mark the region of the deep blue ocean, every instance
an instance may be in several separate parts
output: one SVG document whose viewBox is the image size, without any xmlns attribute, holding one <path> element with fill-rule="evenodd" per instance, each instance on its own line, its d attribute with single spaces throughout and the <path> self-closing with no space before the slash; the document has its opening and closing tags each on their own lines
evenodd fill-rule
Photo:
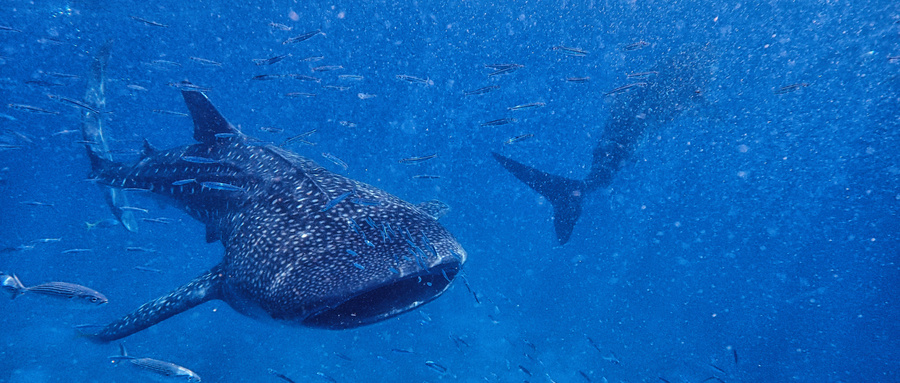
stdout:
<svg viewBox="0 0 900 383">
<path fill-rule="evenodd" d="M 77 333 L 75 325 L 107 323 L 192 279 L 222 260 L 223 245 L 204 241 L 204 226 L 168 202 L 139 193 L 129 194 L 141 227 L 135 234 L 114 223 L 102 189 L 89 180 L 90 167 L 80 132 L 82 110 L 49 94 L 79 100 L 84 94 L 92 56 L 112 39 L 103 122 L 116 161 L 136 162 L 144 138 L 160 149 L 192 144 L 192 123 L 175 83 L 186 79 L 202 87 L 225 117 L 247 134 L 274 143 L 313 129 L 317 132 L 285 147 L 331 170 L 383 189 L 413 203 L 437 198 L 452 208 L 440 222 L 461 242 L 469 256 L 461 275 L 441 297 L 419 309 L 371 326 L 337 331 L 290 326 L 243 317 L 220 300 L 206 303 L 123 340 L 131 355 L 161 359 L 187 367 L 209 382 L 282 382 L 269 368 L 297 382 L 900 382 L 900 378 L 900 2 L 880 0 L 732 2 L 610 1 L 150 1 L 3 1 L 0 8 L 0 269 L 30 285 L 53 281 L 75 282 L 105 293 L 110 303 L 94 308 L 31 294 L 0 302 L 0 383 L 146 381 L 136 369 L 111 363 L 119 343 L 95 344 Z M 703 52 L 695 67 L 703 82 L 702 97 L 670 121 L 643 134 L 609 186 L 588 195 L 569 243 L 558 245 L 549 202 L 499 166 L 491 151 L 552 174 L 582 180 L 591 169 L 591 155 L 616 104 L 635 89 L 607 94 L 673 54 Z M 254 81 L 254 76 L 286 73 L 316 76 L 320 82 L 287 78 Z M 492 64 L 518 64 L 512 72 L 490 76 Z M 316 30 L 321 32 L 302 42 L 283 44 L 289 38 Z M 401 159 L 434 154 L 438 157 L 415 164 L 399 163 Z M 346 170 L 321 155 L 325 152 L 347 163 Z M 496 85 L 479 96 L 463 92 Z M 508 108 L 531 103 L 541 105 L 517 111 Z M 288 54 L 279 62 L 254 62 Z M 508 124 L 482 125 L 506 117 Z"/>
</svg>

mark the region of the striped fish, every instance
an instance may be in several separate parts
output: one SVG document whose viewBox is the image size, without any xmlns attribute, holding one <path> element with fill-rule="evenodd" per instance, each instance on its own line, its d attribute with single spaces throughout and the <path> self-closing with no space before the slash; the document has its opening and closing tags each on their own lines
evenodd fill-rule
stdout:
<svg viewBox="0 0 900 383">
<path fill-rule="evenodd" d="M 132 366 L 140 370 L 150 374 L 165 381 L 176 381 L 201 382 L 200 376 L 187 368 L 168 362 L 150 358 L 139 358 L 128 356 L 124 345 L 120 345 L 120 355 L 109 357 L 115 361 L 120 361 L 127 362 Z"/>
<path fill-rule="evenodd" d="M 100 292 L 84 286 L 66 282 L 50 282 L 30 287 L 25 287 L 21 282 L 16 275 L 12 275 L 0 274 L 0 286 L 10 294 L 12 299 L 27 292 L 45 296 L 70 300 L 90 305 L 101 305 L 107 303 L 108 299 Z"/>
</svg>

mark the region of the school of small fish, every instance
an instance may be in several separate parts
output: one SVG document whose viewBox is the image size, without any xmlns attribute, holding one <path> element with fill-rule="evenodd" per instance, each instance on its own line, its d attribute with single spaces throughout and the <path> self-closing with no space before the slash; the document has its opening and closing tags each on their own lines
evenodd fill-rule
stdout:
<svg viewBox="0 0 900 383">
<path fill-rule="evenodd" d="M 361 75 L 342 73 L 335 76 L 340 82 L 321 85 L 329 72 L 343 72 L 348 69 L 339 64 L 310 66 L 307 74 L 272 70 L 298 63 L 315 63 L 326 59 L 322 55 L 300 58 L 296 51 L 244 59 L 265 72 L 248 79 L 255 83 L 296 80 L 329 91 L 344 92 L 366 82 L 367 78 Z M 94 289 L 70 282 L 54 281 L 26 287 L 15 274 L 0 273 L 0 287 L 14 299 L 24 294 L 69 301 L 90 306 L 102 306 L 109 302 L 107 297 Z M 12 99 L 5 103 L 11 114 L 0 116 L 15 121 L 17 113 L 53 116 L 63 115 L 65 106 L 100 115 L 106 112 L 79 100 L 54 93 L 45 93 L 45 98 L 57 103 L 34 103 Z M 185 367 L 157 359 L 130 356 L 121 344 L 119 355 L 109 357 L 113 361 L 164 378 L 200 382 L 200 376 Z M 486 84 L 475 85 L 461 92 L 463 97 L 472 98 L 500 92 L 505 88 L 496 82 L 526 69 L 525 65 L 514 63 L 484 64 Z M 530 341 L 505 339 L 510 346 L 522 348 L 523 359 L 517 362 L 505 361 L 525 379 L 535 379 L 543 365 L 536 345 Z M 206 57 L 196 56 L 168 60 L 156 59 L 142 64 L 162 71 L 180 68 L 189 62 L 202 67 L 218 68 L 229 64 L 207 51 Z M 295 27 L 273 22 L 264 25 L 274 34 L 286 34 L 278 40 L 287 49 L 314 42 L 324 34 L 321 29 L 311 29 L 298 34 L 288 35 Z M 395 357 L 421 358 L 421 366 L 432 371 L 438 379 L 454 379 L 452 368 L 433 358 L 426 358 L 410 348 L 391 348 L 383 353 Z M 627 83 L 605 91 L 593 91 L 597 95 L 612 97 L 647 85 L 658 72 L 647 71 L 626 74 Z M 26 85 L 37 88 L 62 88 L 80 76 L 50 71 L 40 72 L 42 78 L 23 81 Z M 314 142 L 308 140 L 317 130 L 293 133 L 282 127 L 260 126 L 259 130 L 272 135 L 292 134 L 281 140 L 280 146 L 299 144 L 314 146 Z M 396 159 L 397 163 L 420 169 L 424 165 L 440 162 L 441 153 L 424 151 Z M 193 178 L 174 181 L 171 186 L 192 186 L 233 193 L 244 192 L 241 187 L 222 182 L 198 182 Z M 517 116 L 549 109 L 551 101 L 523 100 L 519 104 L 507 106 L 505 111 Z M 407 74 L 393 74 L 394 80 L 409 84 L 409 89 L 427 89 L 435 84 L 435 80 L 423 73 Z M 28 251 L 45 244 L 61 242 L 63 238 L 43 238 L 1 249 L 0 253 Z M 589 346 L 599 352 L 599 359 L 612 365 L 624 363 L 611 350 L 602 346 L 592 338 L 585 336 Z M 361 199 L 351 191 L 333 198 L 322 207 L 323 213 L 346 200 L 356 204 L 379 203 Z M 496 117 L 483 119 L 477 125 L 483 128 L 499 128 L 520 122 L 524 118 Z M 558 45 L 547 48 L 552 52 L 577 59 L 588 56 L 590 52 L 581 48 Z M 140 27 L 149 29 L 170 28 L 171 23 L 132 15 L 131 19 Z M 20 149 L 32 142 L 30 137 L 22 132 L 9 131 L 21 144 L 3 143 L 0 150 Z M 87 231 L 120 226 L 119 220 L 107 218 L 85 223 Z M 329 152 L 322 152 L 321 156 L 343 171 L 351 169 L 348 162 Z M 643 39 L 618 46 L 621 52 L 633 52 L 653 45 Z M 811 85 L 803 81 L 775 88 L 774 93 L 781 96 Z M 471 348 L 472 337 L 451 334 L 449 338 L 459 350 Z M 533 132 L 518 132 L 499 144 L 510 145 L 536 137 Z M 59 251 L 61 255 L 77 257 L 92 253 L 94 249 L 73 247 Z M 465 286 L 477 306 L 484 305 L 486 296 L 473 290 L 463 276 Z M 140 219 L 151 224 L 168 225 L 176 222 L 172 218 L 146 216 Z M 607 381 L 593 372 L 579 369 L 577 373 L 587 382 Z M 40 209 L 57 209 L 52 203 L 33 200 L 18 203 Z M 593 81 L 589 76 L 575 75 L 562 78 L 575 86 Z M 183 156 L 182 161 L 198 164 L 216 164 L 215 160 L 197 156 Z M 152 254 L 162 250 L 142 246 L 130 246 L 123 249 L 128 252 Z M 285 98 L 316 98 L 317 92 L 283 92 Z M 153 113 L 174 117 L 190 117 L 186 113 L 161 109 L 151 109 Z M 442 175 L 416 172 L 411 179 L 426 180 L 440 180 Z M 715 371 L 708 380 L 722 381 L 726 376 L 724 369 L 711 365 Z M 273 369 L 267 369 L 268 374 L 288 383 L 295 382 L 290 377 Z M 59 139 L 77 134 L 78 130 L 59 130 L 49 137 Z M 211 89 L 184 83 L 169 83 L 173 87 L 207 91 Z M 375 90 L 356 93 L 358 100 L 367 100 L 379 96 Z M 120 206 L 122 210 L 149 215 L 151 210 L 133 206 Z M 321 381 L 338 382 L 326 372 L 318 371 L 314 373 Z M 122 85 L 132 91 L 147 92 L 147 86 L 132 84 Z M 22 33 L 23 28 L 0 25 L 0 31 Z M 159 273 L 165 270 L 139 265 L 136 270 Z M 351 129 L 359 127 L 355 122 L 338 121 L 342 128 Z M 422 325 L 427 325 L 432 319 L 421 309 Z M 352 361 L 351 357 L 336 351 L 335 356 L 347 362 Z M 500 321 L 491 313 L 488 317 L 494 324 Z M 543 375 L 548 381 L 555 382 L 546 371 Z M 734 364 L 738 364 L 738 355 L 734 350 Z M 385 235 L 391 235 L 389 228 L 383 228 Z M 899 60 L 897 56 L 888 58 L 893 61 Z"/>
</svg>

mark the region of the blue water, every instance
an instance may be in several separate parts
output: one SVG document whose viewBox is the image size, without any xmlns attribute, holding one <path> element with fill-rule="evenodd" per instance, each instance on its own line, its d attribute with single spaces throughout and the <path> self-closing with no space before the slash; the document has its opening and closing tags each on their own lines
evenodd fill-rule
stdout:
<svg viewBox="0 0 900 383">
<path fill-rule="evenodd" d="M 0 248 L 0 270 L 15 273 L 28 285 L 61 279 L 104 291 L 111 303 L 90 309 L 31 295 L 0 303 L 0 382 L 137 382 L 135 372 L 106 359 L 118 352 L 116 344 L 98 345 L 78 336 L 72 326 L 111 320 L 188 281 L 221 260 L 222 245 L 204 242 L 204 227 L 183 212 L 154 199 L 132 194 L 133 204 L 149 210 L 138 218 L 171 217 L 171 225 L 141 221 L 137 234 L 117 226 L 87 229 L 86 224 L 112 218 L 99 187 L 86 180 L 90 167 L 78 133 L 54 134 L 80 128 L 79 109 L 46 97 L 49 93 L 80 100 L 92 55 L 106 40 L 113 39 L 104 123 L 117 160 L 134 161 L 143 138 L 162 149 L 192 143 L 190 119 L 153 110 L 187 112 L 178 91 L 167 84 L 187 79 L 210 89 L 208 96 L 230 121 L 250 135 L 275 142 L 315 128 L 314 145 L 291 144 L 289 148 L 336 172 L 377 186 L 412 202 L 439 198 L 453 208 L 442 221 L 470 253 L 463 272 L 479 303 L 458 279 L 442 297 L 416 311 L 365 328 L 335 331 L 291 327 L 244 318 L 219 301 L 207 303 L 124 340 L 131 354 L 167 360 L 188 367 L 210 382 L 280 381 L 266 372 L 272 368 L 296 381 L 380 382 L 661 382 L 744 381 L 855 382 L 900 380 L 900 266 L 900 77 L 900 3 L 894 1 L 774 2 L 769 3 L 581 1 L 507 2 L 233 2 L 5 1 L 0 8 L 0 37 Z M 674 51 L 706 51 L 704 101 L 645 135 L 608 190 L 589 195 L 570 243 L 557 245 L 548 202 L 501 168 L 489 155 L 492 150 L 550 173 L 582 179 L 615 97 L 602 94 L 628 82 L 624 74 L 648 68 Z M 252 81 L 253 75 L 294 72 L 323 78 L 321 84 L 292 80 Z M 485 64 L 516 63 L 525 66 L 513 73 L 489 77 Z M 298 44 L 282 45 L 285 39 L 317 28 L 323 33 Z M 10 102 L 60 112 L 51 116 L 5 107 Z M 437 153 L 438 158 L 415 165 L 398 164 L 398 159 Z M 578 58 L 548 48 L 559 45 L 584 49 L 588 55 Z M 481 96 L 463 96 L 463 91 L 492 85 L 500 89 Z M 516 118 L 513 124 L 483 128 L 480 123 L 506 117 Z M 274 65 L 256 66 L 252 60 L 292 54 Z M 541 108 L 510 112 L 508 106 L 544 102 Z M 428 85 L 397 80 L 397 74 L 429 79 Z M 313 74 L 311 67 L 339 64 L 343 69 Z M 349 164 L 345 171 L 321 155 L 330 153 Z M 623 47 L 640 40 L 650 45 L 630 52 Z M 535 136 L 509 145 L 503 142 L 524 133 Z M 288 92 L 315 92 L 316 97 L 285 97 Z M 777 95 L 780 87 L 802 83 L 795 91 Z M 566 82 L 565 77 L 591 77 L 587 83 Z M 340 74 L 363 75 L 361 81 L 341 80 Z M 445 374 L 428 367 L 427 360 L 445 366 Z M 168 25 L 151 27 L 130 15 Z M 62 238 L 58 243 L 32 243 L 39 238 Z M 190 56 L 216 61 L 222 66 L 202 64 Z M 57 78 L 47 72 L 74 74 L 80 78 Z M 269 22 L 287 25 L 291 32 L 269 27 Z M 259 127 L 284 128 L 284 133 L 264 132 Z M 125 251 L 126 247 L 145 247 L 156 252 Z M 439 175 L 440 179 L 413 179 L 420 174 Z M 323 85 L 349 86 L 348 90 L 324 89 Z M 62 254 L 78 247 L 92 252 Z M 59 84 L 26 84 L 31 79 Z"/>
</svg>

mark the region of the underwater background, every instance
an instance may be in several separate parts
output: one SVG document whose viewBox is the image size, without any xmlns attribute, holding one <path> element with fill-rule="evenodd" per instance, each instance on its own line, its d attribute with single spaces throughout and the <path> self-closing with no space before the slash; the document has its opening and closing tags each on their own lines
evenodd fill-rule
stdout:
<svg viewBox="0 0 900 383">
<path fill-rule="evenodd" d="M 900 3 L 893 1 L 720 2 L 716 1 L 253 1 L 3 1 L 0 8 L 0 268 L 30 285 L 52 281 L 79 283 L 105 293 L 110 303 L 91 308 L 35 295 L 0 302 L 0 382 L 143 382 L 136 370 L 111 363 L 117 344 L 96 344 L 78 335 L 75 325 L 106 323 L 192 279 L 222 260 L 222 245 L 204 241 L 204 226 L 177 208 L 139 193 L 129 195 L 141 221 L 135 234 L 114 223 L 102 190 L 88 179 L 90 165 L 80 136 L 81 110 L 47 94 L 81 100 L 93 54 L 111 39 L 104 123 L 116 161 L 137 161 L 143 138 L 161 149 L 192 143 L 192 124 L 178 89 L 168 85 L 187 79 L 203 88 L 225 117 L 252 137 L 279 142 L 312 129 L 317 132 L 285 147 L 333 171 L 378 187 L 413 203 L 438 198 L 452 208 L 441 221 L 470 254 L 461 276 L 442 297 L 410 313 L 363 328 L 335 331 L 285 326 L 242 317 L 221 301 L 209 302 L 123 340 L 130 353 L 184 365 L 210 382 L 279 382 L 269 368 L 299 382 L 608 382 L 884 382 L 900 380 L 900 266 Z M 570 241 L 560 247 L 554 235 L 549 202 L 505 171 L 490 154 L 496 152 L 553 174 L 581 180 L 588 174 L 593 150 L 621 92 L 609 93 L 670 56 L 697 52 L 703 97 L 673 120 L 646 133 L 608 189 L 589 195 Z M 254 80 L 254 76 L 287 73 L 317 76 L 320 83 L 289 78 Z M 496 76 L 485 65 L 510 63 L 523 66 Z M 437 158 L 410 165 L 399 159 L 432 154 Z M 284 44 L 288 38 L 318 30 L 309 40 Z M 321 154 L 327 153 L 346 162 L 346 170 Z M 495 85 L 484 95 L 463 93 Z M 522 110 L 508 108 L 531 103 L 544 105 Z M 508 124 L 482 125 L 506 117 Z"/>
</svg>

